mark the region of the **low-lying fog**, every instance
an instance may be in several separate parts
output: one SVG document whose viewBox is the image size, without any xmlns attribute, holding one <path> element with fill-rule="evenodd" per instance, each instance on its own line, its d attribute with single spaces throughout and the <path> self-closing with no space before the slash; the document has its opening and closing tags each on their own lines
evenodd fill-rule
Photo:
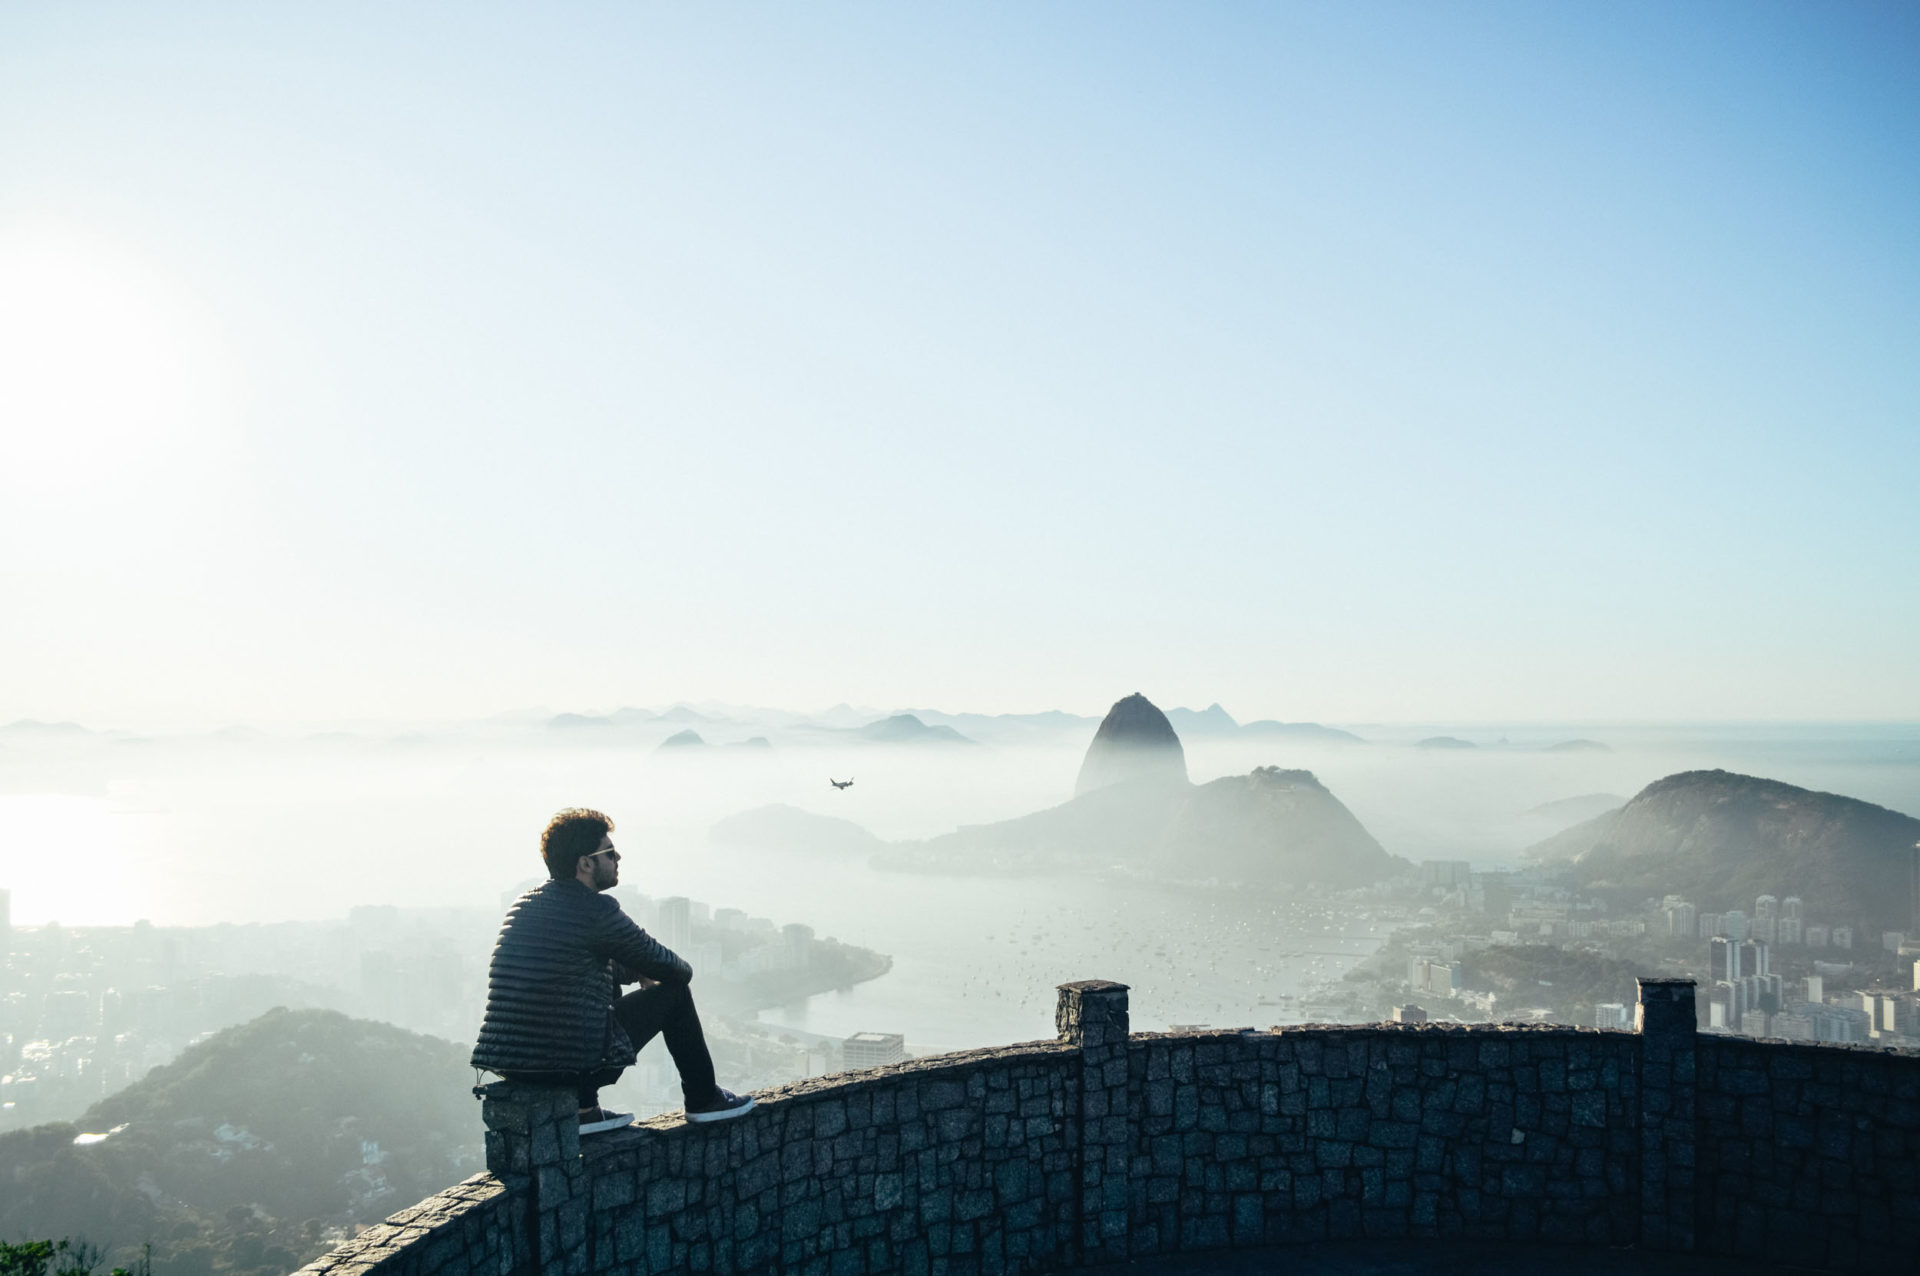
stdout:
<svg viewBox="0 0 1920 1276">
<path fill-rule="evenodd" d="M 357 903 L 493 908 L 521 880 L 541 874 L 536 838 L 547 816 L 562 805 L 595 805 L 617 820 L 626 883 L 654 895 L 681 893 L 822 926 L 805 902 L 825 892 L 858 905 L 859 862 L 794 855 L 735 864 L 739 852 L 709 848 L 706 830 L 720 818 L 776 802 L 853 821 L 885 840 L 919 838 L 1031 812 L 1067 800 L 1094 723 L 1022 732 L 1010 743 L 883 745 L 753 725 L 697 724 L 709 747 L 660 752 L 658 741 L 685 724 L 656 723 L 627 737 L 582 739 L 539 723 L 432 729 L 399 736 L 230 732 L 218 737 L 140 739 L 16 728 L 0 734 L 0 887 L 10 888 L 16 924 L 214 923 L 335 917 Z M 1464 858 L 1483 868 L 1516 864 L 1524 847 L 1576 820 L 1571 814 L 1529 814 L 1542 805 L 1598 793 L 1625 796 L 1673 771 L 1721 766 L 1920 813 L 1920 728 L 1893 725 L 1718 728 L 1355 726 L 1366 745 L 1310 745 L 1259 738 L 1190 736 L 1183 741 L 1195 783 L 1269 764 L 1312 770 L 1390 852 L 1409 858 Z M 1417 747 L 1415 741 L 1445 735 L 1474 742 L 1474 748 Z M 776 738 L 769 749 L 720 747 L 750 734 Z M 942 896 L 939 881 L 912 878 L 932 909 Z M 1556 751 L 1546 746 L 1574 739 L 1597 740 L 1605 749 Z M 840 938 L 870 944 L 850 919 Z"/>
<path fill-rule="evenodd" d="M 594 805 L 616 818 L 624 887 L 744 910 L 892 955 L 887 976 L 760 1014 L 778 1027 L 838 1037 L 861 1030 L 901 1031 L 916 1052 L 1048 1036 L 1056 984 L 1073 978 L 1115 978 L 1131 984 L 1136 1027 L 1286 1023 L 1315 1013 L 1305 997 L 1373 950 L 1385 935 L 1362 910 L 1052 874 L 1012 879 L 877 871 L 863 854 L 709 845 L 708 828 L 725 817 L 777 802 L 852 821 L 885 840 L 918 838 L 1026 814 L 1067 800 L 1096 721 L 1015 726 L 954 719 L 983 743 L 876 744 L 783 721 L 698 725 L 706 745 L 661 751 L 660 742 L 684 722 L 568 731 L 538 721 L 314 736 L 230 731 L 215 737 L 146 739 L 18 726 L 0 730 L 0 887 L 10 888 L 15 924 L 191 924 L 337 918 L 360 903 L 475 910 L 486 934 L 504 899 L 541 874 L 536 838 L 548 815 L 564 805 Z M 1265 765 L 1311 769 L 1394 855 L 1468 860 L 1483 869 L 1520 864 L 1523 848 L 1674 771 L 1723 766 L 1920 813 L 1920 728 L 1901 726 L 1702 728 L 1354 726 L 1367 743 L 1343 745 L 1193 733 L 1184 742 L 1195 783 Z M 477 975 L 487 955 L 478 941 L 462 963 Z M 1597 741 L 1603 748 L 1551 749 L 1570 740 Z M 1475 747 L 1420 745 L 1444 735 Z M 770 747 L 724 746 L 767 735 Z"/>
</svg>

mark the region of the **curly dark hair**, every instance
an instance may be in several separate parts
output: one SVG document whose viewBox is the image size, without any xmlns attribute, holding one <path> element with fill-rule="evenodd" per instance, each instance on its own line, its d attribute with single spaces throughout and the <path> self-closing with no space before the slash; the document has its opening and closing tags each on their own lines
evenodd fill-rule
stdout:
<svg viewBox="0 0 1920 1276">
<path fill-rule="evenodd" d="M 578 859 L 597 852 L 601 838 L 613 830 L 613 821 L 603 813 L 585 808 L 568 808 L 560 811 L 551 818 L 541 837 L 541 855 L 553 879 L 571 878 L 575 875 Z"/>
</svg>

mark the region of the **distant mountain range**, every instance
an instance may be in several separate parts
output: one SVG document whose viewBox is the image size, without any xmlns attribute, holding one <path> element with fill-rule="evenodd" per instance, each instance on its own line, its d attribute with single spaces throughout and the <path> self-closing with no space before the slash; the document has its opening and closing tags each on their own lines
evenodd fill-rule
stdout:
<svg viewBox="0 0 1920 1276">
<path fill-rule="evenodd" d="M 275 1010 L 251 1022 L 224 1030 L 88 1110 L 77 1122 L 49 1124 L 0 1136 L 0 1236 L 83 1236 L 125 1266 L 147 1240 L 154 1243 L 155 1271 L 290 1270 L 327 1247 L 326 1229 L 372 1222 L 485 1167 L 467 1047 L 333 1012 Z"/>
<path fill-rule="evenodd" d="M 1346 731 L 1313 723 L 1288 723 L 1265 719 L 1240 724 L 1217 702 L 1202 711 L 1176 707 L 1165 712 L 1172 726 L 1186 739 L 1217 737 L 1252 736 L 1290 739 L 1295 741 L 1328 744 L 1364 744 L 1362 737 Z"/>
<path fill-rule="evenodd" d="M 45 722 L 32 719 L 19 719 L 0 727 L 0 735 L 16 736 L 41 739 L 54 738 L 77 738 L 95 734 L 87 729 L 73 722 Z"/>
<path fill-rule="evenodd" d="M 1910 928 L 1910 870 L 1915 844 L 1920 842 L 1920 820 L 1856 799 L 1808 790 L 1773 780 L 1715 770 L 1678 773 L 1650 784 L 1622 808 L 1595 816 L 1529 848 L 1532 859 L 1564 866 L 1571 880 L 1582 888 L 1632 901 L 1677 892 L 1705 911 L 1752 908 L 1757 895 L 1801 896 L 1809 918 L 1901 930 Z"/>
<path fill-rule="evenodd" d="M 878 743 L 920 745 L 928 744 L 947 745 L 956 744 L 967 745 L 976 743 L 951 727 L 943 725 L 929 725 L 913 714 L 903 712 L 858 728 L 852 732 L 862 740 Z"/>
</svg>

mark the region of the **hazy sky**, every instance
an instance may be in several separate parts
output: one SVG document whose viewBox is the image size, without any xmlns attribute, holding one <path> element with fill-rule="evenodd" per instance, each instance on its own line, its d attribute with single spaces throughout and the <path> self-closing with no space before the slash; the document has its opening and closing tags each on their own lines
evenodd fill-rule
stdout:
<svg viewBox="0 0 1920 1276">
<path fill-rule="evenodd" d="M 5 5 L 0 28 L 0 714 L 116 724 L 479 714 L 711 697 L 810 708 L 835 701 L 1095 712 L 1126 692 L 1286 719 L 1920 717 L 1920 10 L 1911 5 L 1742 3 L 1663 4 Z"/>
</svg>

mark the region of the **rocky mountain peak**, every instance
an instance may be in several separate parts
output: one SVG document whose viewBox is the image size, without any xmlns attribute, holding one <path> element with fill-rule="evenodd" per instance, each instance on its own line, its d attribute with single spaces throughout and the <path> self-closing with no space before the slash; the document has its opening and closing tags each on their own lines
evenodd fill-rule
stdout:
<svg viewBox="0 0 1920 1276">
<path fill-rule="evenodd" d="M 1102 721 L 1085 756 L 1075 786 L 1076 796 L 1119 784 L 1187 785 L 1188 781 L 1184 752 L 1179 737 L 1165 714 L 1138 692 L 1116 702 Z"/>
</svg>

